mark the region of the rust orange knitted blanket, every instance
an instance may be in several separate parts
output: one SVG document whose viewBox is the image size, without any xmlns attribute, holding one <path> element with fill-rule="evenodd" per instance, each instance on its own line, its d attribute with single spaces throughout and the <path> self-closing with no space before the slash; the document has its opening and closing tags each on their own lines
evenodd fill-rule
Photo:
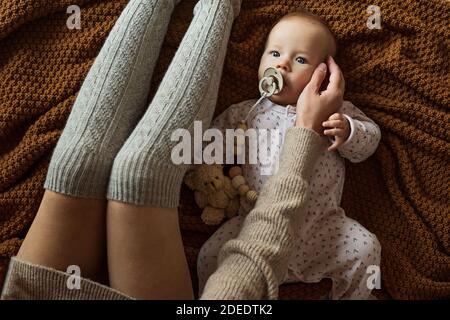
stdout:
<svg viewBox="0 0 450 320">
<path fill-rule="evenodd" d="M 382 298 L 411 299 L 450 298 L 450 233 L 449 188 L 450 184 L 449 105 L 449 38 L 450 5 L 447 0 L 377 0 L 376 5 L 380 8 L 381 29 L 368 27 L 370 1 L 334 0 L 315 1 L 243 0 L 242 10 L 234 25 L 228 48 L 216 115 L 233 103 L 258 96 L 257 69 L 266 34 L 276 19 L 300 5 L 328 21 L 338 40 L 339 51 L 337 58 L 346 78 L 346 99 L 350 100 L 381 126 L 383 138 L 377 151 L 369 160 L 359 164 L 346 164 L 347 172 L 342 205 L 349 216 L 356 219 L 377 235 L 382 245 L 381 288 L 375 294 Z M 6 259 L 16 253 L 38 209 L 44 191 L 43 184 L 52 151 L 61 133 L 82 82 L 114 23 L 128 1 L 124 0 L 3 0 L 0 9 L 0 257 Z M 192 194 L 183 186 L 180 213 L 182 233 L 194 283 L 196 256 L 201 245 L 216 228 L 204 226 L 199 218 L 200 210 L 195 206 Z M 149 98 L 153 95 L 191 19 L 194 0 L 184 0 L 176 8 L 155 73 Z M 281 299 L 318 298 L 330 284 L 323 281 L 317 285 L 294 284 L 281 286 L 280 294 Z M 71 13 L 66 8 L 75 4 L 81 8 L 81 29 L 70 29 L 65 25 Z"/>
</svg>

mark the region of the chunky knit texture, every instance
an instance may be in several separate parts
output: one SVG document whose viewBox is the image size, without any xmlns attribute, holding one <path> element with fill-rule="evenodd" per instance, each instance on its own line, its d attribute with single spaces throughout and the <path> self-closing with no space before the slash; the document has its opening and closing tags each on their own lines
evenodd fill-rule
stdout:
<svg viewBox="0 0 450 320">
<path fill-rule="evenodd" d="M 382 298 L 413 299 L 448 298 L 450 294 L 450 225 L 448 208 L 449 106 L 448 22 L 450 18 L 450 8 L 447 1 L 405 0 L 378 0 L 382 16 L 382 30 L 368 29 L 366 8 L 373 2 L 343 0 L 301 1 L 268 0 L 244 1 L 240 15 L 235 21 L 231 35 L 216 110 L 216 116 L 232 103 L 257 97 L 257 67 L 267 32 L 274 21 L 300 4 L 328 21 L 338 40 L 339 49 L 337 60 L 344 72 L 347 87 L 345 98 L 352 101 L 381 127 L 383 138 L 375 155 L 362 164 L 348 164 L 342 204 L 347 213 L 376 234 L 383 248 L 382 265 L 382 291 L 376 290 L 375 295 Z M 0 255 L 6 259 L 15 254 L 39 206 L 43 193 L 43 186 L 51 154 L 66 122 L 79 89 L 109 32 L 128 0 L 55 1 L 5 0 L 0 8 L 0 201 Z M 201 245 L 216 229 L 202 224 L 191 193 L 184 186 L 181 193 L 180 216 L 182 232 L 191 272 L 195 276 L 196 256 Z M 195 0 L 184 0 L 176 7 L 153 78 L 149 98 L 153 95 L 191 20 Z M 280 299 L 320 298 L 329 288 L 328 280 L 317 284 L 291 284 L 280 287 Z M 74 3 L 82 6 L 82 30 L 68 30 L 66 8 Z M 0 270 L 5 270 L 6 260 L 0 266 Z"/>
</svg>

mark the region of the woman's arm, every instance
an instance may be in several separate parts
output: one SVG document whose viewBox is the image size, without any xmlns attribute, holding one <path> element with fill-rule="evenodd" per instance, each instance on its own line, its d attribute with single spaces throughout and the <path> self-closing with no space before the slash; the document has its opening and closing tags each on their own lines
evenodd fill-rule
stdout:
<svg viewBox="0 0 450 320">
<path fill-rule="evenodd" d="M 288 129 L 280 159 L 280 166 L 277 174 L 269 178 L 262 190 L 253 210 L 248 214 L 238 237 L 225 243 L 219 254 L 218 269 L 209 279 L 205 287 L 202 299 L 273 299 L 278 297 L 278 287 L 283 279 L 287 264 L 294 241 L 296 225 L 295 217 L 298 210 L 304 207 L 309 194 L 308 187 L 310 173 L 318 156 L 327 146 L 327 142 L 312 130 L 300 127 L 294 127 Z"/>
<path fill-rule="evenodd" d="M 326 68 L 323 63 L 315 71 L 310 82 L 300 96 L 297 108 L 301 113 L 296 122 L 296 126 L 287 131 L 277 173 L 264 184 L 254 209 L 249 213 L 237 238 L 224 244 L 218 256 L 218 269 L 207 281 L 201 299 L 276 299 L 278 295 L 278 287 L 284 276 L 294 240 L 294 230 L 296 226 L 295 212 L 305 206 L 309 191 L 308 186 L 312 168 L 319 155 L 327 146 L 326 140 L 319 135 L 322 131 L 321 123 L 339 108 L 342 103 L 344 88 L 344 81 L 339 68 L 330 57 L 327 62 L 331 73 L 330 82 L 326 91 L 319 93 L 320 86 L 326 75 Z"/>
</svg>

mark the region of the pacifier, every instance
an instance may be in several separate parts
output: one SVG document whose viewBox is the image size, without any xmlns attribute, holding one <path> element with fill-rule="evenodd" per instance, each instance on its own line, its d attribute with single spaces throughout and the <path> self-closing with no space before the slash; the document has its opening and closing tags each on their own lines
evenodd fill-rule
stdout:
<svg viewBox="0 0 450 320">
<path fill-rule="evenodd" d="M 265 71 L 259 83 L 259 89 L 261 96 L 257 102 L 253 105 L 244 120 L 240 121 L 236 129 L 242 129 L 235 134 L 237 138 L 234 143 L 234 155 L 240 157 L 245 153 L 246 146 L 245 133 L 248 129 L 247 122 L 248 118 L 263 99 L 269 97 L 282 91 L 284 83 L 282 75 L 278 70 L 272 67 L 268 67 Z M 233 178 L 232 183 L 235 188 L 239 188 L 240 196 L 246 196 L 247 200 L 252 203 L 256 201 L 258 197 L 258 193 L 254 190 L 250 190 L 249 186 L 245 183 L 244 176 L 238 175 Z M 237 170 L 240 170 L 239 166 Z"/>
<path fill-rule="evenodd" d="M 276 69 L 272 67 L 268 67 L 265 71 L 259 83 L 259 89 L 261 96 L 269 97 L 282 91 L 284 84 L 282 74 Z"/>
<path fill-rule="evenodd" d="M 282 74 L 275 68 L 269 66 L 264 72 L 263 76 L 259 82 L 259 89 L 261 96 L 258 100 L 250 109 L 245 118 L 239 122 L 237 129 L 242 129 L 244 133 L 248 130 L 247 121 L 254 110 L 260 103 L 264 99 L 280 92 L 283 88 L 284 82 Z M 245 138 L 244 134 L 237 134 L 237 141 L 235 144 L 235 155 L 240 155 L 243 153 L 245 146 Z"/>
</svg>

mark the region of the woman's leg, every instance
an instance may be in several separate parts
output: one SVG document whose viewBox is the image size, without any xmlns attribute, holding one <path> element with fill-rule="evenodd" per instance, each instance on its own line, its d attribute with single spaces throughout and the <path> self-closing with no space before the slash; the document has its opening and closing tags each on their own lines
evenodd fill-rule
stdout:
<svg viewBox="0 0 450 320">
<path fill-rule="evenodd" d="M 194 9 L 194 17 L 166 74 L 150 106 L 114 160 L 108 191 L 107 232 L 108 264 L 111 286 L 131 296 L 142 299 L 182 299 L 193 298 L 192 285 L 185 257 L 179 228 L 177 207 L 182 180 L 188 165 L 175 165 L 171 159 L 171 150 L 178 142 L 171 141 L 171 136 L 176 129 L 184 129 L 193 134 L 194 120 L 202 121 L 203 128 L 209 127 L 215 108 L 220 80 L 229 37 L 234 18 L 239 14 L 241 0 L 199 0 Z"/>
<path fill-rule="evenodd" d="M 102 280 L 102 272 L 106 262 L 105 223 L 106 200 L 80 199 L 46 190 L 37 214 L 17 255 L 18 259 L 39 265 L 43 265 L 65 272 L 70 265 L 75 265 L 80 268 L 81 276 L 98 281 Z"/>
<path fill-rule="evenodd" d="M 79 265 L 82 275 L 96 280 L 102 265 L 106 266 L 106 192 L 112 165 L 115 156 L 147 107 L 147 98 L 152 75 L 174 6 L 180 0 L 133 0 L 127 5 L 115 24 L 93 64 L 80 90 L 61 136 L 53 153 L 44 186 L 46 190 L 39 210 L 18 254 L 17 259 L 66 271 L 69 265 Z"/>
<path fill-rule="evenodd" d="M 107 227 L 108 263 L 111 287 L 138 299 L 193 299 L 193 294 L 191 281 L 180 233 L 177 209 L 173 208 L 162 208 L 139 206 L 109 200 L 108 206 Z"/>
</svg>

